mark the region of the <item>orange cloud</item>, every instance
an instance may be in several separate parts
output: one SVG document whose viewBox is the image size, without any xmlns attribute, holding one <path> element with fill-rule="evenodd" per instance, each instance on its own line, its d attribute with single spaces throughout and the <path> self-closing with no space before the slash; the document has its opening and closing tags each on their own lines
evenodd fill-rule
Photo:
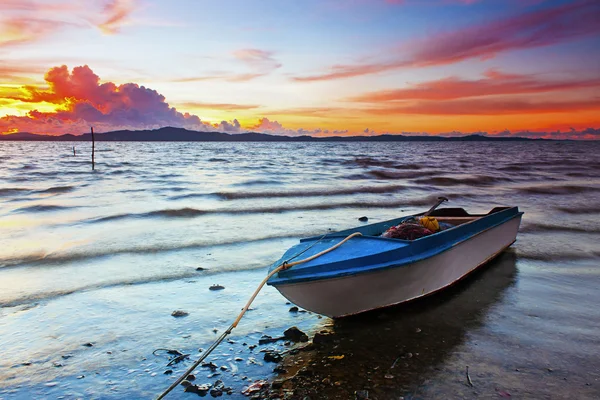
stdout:
<svg viewBox="0 0 600 400">
<path fill-rule="evenodd" d="M 471 26 L 429 37 L 409 43 L 406 50 L 401 51 L 402 55 L 394 57 L 390 60 L 366 64 L 361 63 L 331 66 L 328 71 L 312 75 L 294 77 L 294 81 L 305 82 L 340 79 L 379 73 L 402 68 L 432 66 L 450 64 L 473 58 L 487 59 L 503 52 L 547 46 L 598 34 L 600 30 L 600 10 L 597 0 L 582 0 L 560 5 L 554 7 Z"/>
</svg>

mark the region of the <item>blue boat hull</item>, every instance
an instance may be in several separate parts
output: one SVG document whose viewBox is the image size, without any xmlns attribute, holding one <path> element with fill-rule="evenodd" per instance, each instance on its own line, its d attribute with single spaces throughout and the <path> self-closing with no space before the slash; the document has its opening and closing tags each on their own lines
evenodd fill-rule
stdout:
<svg viewBox="0 0 600 400">
<path fill-rule="evenodd" d="M 462 216 L 468 221 L 448 230 L 411 241 L 383 238 L 376 236 L 389 227 L 400 223 L 405 217 L 334 233 L 322 239 L 318 237 L 304 239 L 286 252 L 278 262 L 274 263 L 271 269 L 297 255 L 292 261 L 309 257 L 338 243 L 353 232 L 361 232 L 363 236 L 354 237 L 335 250 L 316 259 L 280 272 L 267 281 L 292 302 L 308 310 L 332 317 L 340 317 L 400 303 L 433 293 L 450 285 L 493 258 L 515 241 L 522 214 L 516 207 L 492 210 L 489 214 L 481 216 Z M 439 210 L 438 214 L 444 214 L 444 210 Z M 462 218 L 449 216 L 440 218 Z"/>
</svg>

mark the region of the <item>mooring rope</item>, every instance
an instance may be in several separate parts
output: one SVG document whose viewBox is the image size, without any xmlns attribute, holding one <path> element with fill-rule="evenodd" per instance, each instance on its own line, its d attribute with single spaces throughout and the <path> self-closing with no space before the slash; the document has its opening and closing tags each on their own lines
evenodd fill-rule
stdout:
<svg viewBox="0 0 600 400">
<path fill-rule="evenodd" d="M 298 261 L 288 262 L 305 252 L 323 239 L 327 235 L 324 235 L 310 246 L 282 263 L 267 275 L 259 285 L 250 298 L 236 319 L 230 327 L 207 349 L 205 353 L 156 399 L 161 400 L 178 385 L 213 351 L 238 324 L 258 294 L 262 289 L 266 283 L 272 276 L 281 271 L 303 263 L 308 262 L 336 249 L 349 240 L 354 237 L 363 235 L 359 232 L 354 232 L 338 243 L 314 255 Z"/>
</svg>

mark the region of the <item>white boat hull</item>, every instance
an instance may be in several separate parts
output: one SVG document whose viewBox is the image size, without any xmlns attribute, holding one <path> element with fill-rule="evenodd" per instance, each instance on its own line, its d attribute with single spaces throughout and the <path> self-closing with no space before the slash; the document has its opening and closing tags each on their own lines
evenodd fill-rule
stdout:
<svg viewBox="0 0 600 400">
<path fill-rule="evenodd" d="M 498 255 L 515 241 L 521 219 L 520 215 L 502 224 L 481 232 L 443 252 L 424 260 L 411 264 L 369 273 L 364 273 L 343 277 L 287 284 L 275 285 L 281 294 L 298 306 L 331 317 L 342 317 L 397 304 L 425 296 L 451 285 Z"/>
</svg>

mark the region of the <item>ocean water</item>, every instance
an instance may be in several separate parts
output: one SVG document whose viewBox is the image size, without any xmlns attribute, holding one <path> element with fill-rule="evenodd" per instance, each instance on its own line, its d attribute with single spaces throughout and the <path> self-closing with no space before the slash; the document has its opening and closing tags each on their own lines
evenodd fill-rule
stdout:
<svg viewBox="0 0 600 400">
<path fill-rule="evenodd" d="M 443 348 L 423 350 L 419 377 L 405 372 L 401 381 L 386 380 L 380 395 L 434 398 L 451 392 L 464 397 L 474 396 L 451 371 L 452 363 L 471 362 L 486 371 L 489 395 L 508 392 L 542 398 L 600 398 L 600 308 L 600 142 L 421 143 L 96 143 L 96 171 L 91 170 L 89 145 L 84 143 L 36 142 L 2 142 L 0 150 L 0 398 L 94 398 L 153 397 L 165 388 L 189 362 L 173 366 L 174 375 L 164 375 L 168 358 L 151 354 L 157 348 L 180 348 L 196 357 L 198 347 L 206 347 L 232 320 L 273 262 L 300 238 L 357 226 L 362 215 L 376 222 L 428 209 L 441 194 L 451 199 L 448 206 L 463 207 L 471 212 L 486 212 L 495 206 L 515 205 L 525 212 L 518 239 L 499 264 L 461 287 L 456 311 L 467 309 L 469 294 L 486 296 L 481 304 L 445 323 L 443 318 L 433 318 L 456 297 L 435 299 L 436 306 L 410 309 L 410 321 L 442 332 L 457 324 L 462 327 Z M 332 328 L 359 341 L 372 334 L 373 324 L 333 321 L 308 313 L 293 314 L 277 291 L 268 287 L 214 360 L 227 367 L 217 376 L 237 391 L 256 378 L 274 378 L 273 365 L 264 362 L 258 348 L 252 352 L 244 344 L 255 343 L 264 332 L 274 336 L 293 324 L 311 332 Z M 355 371 L 354 386 L 337 389 L 341 397 L 361 388 L 363 372 Z M 401 309 L 382 330 L 396 332 L 406 317 Z M 370 347 L 382 357 L 393 348 L 389 337 Z M 179 308 L 191 313 L 187 318 L 174 318 L 169 314 Z M 172 398 L 192 398 L 196 396 L 175 389 Z M 218 379 L 207 370 L 198 383 Z M 226 287 L 221 292 L 207 290 L 215 282 Z M 476 324 L 468 323 L 473 313 L 478 315 Z M 353 350 L 364 362 L 369 356 Z"/>
</svg>

